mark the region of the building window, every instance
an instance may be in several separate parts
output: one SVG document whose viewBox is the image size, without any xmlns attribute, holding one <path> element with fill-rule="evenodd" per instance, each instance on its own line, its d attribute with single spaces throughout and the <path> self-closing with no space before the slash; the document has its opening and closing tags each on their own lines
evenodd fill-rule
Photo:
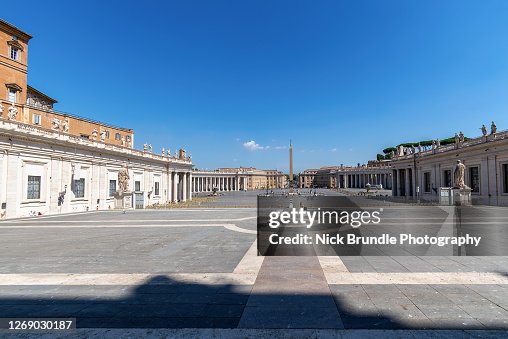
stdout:
<svg viewBox="0 0 508 339">
<path fill-rule="evenodd" d="M 479 171 L 479 167 L 470 167 L 469 170 L 469 184 L 472 191 L 473 192 L 479 193 L 480 191 L 480 182 Z"/>
<path fill-rule="evenodd" d="M 79 178 L 81 179 L 73 180 L 73 183 L 72 190 L 76 198 L 84 198 L 85 186 L 85 179 L 83 178 Z"/>
<path fill-rule="evenodd" d="M 424 172 L 424 175 L 423 180 L 424 178 L 423 188 L 425 193 L 430 193 L 431 191 L 431 173 L 429 172 Z"/>
<path fill-rule="evenodd" d="M 15 89 L 11 88 L 9 88 L 8 91 L 8 101 L 12 103 L 16 103 L 16 101 L 17 91 Z"/>
<path fill-rule="evenodd" d="M 19 53 L 19 49 L 15 47 L 11 47 L 10 58 L 13 60 L 18 60 Z"/>
<path fill-rule="evenodd" d="M 33 114 L 33 124 L 37 125 L 41 125 L 41 116 L 38 114 Z"/>
<path fill-rule="evenodd" d="M 443 179 L 444 187 L 452 187 L 452 181 L 451 170 L 445 170 L 443 173 Z"/>
<path fill-rule="evenodd" d="M 41 180 L 41 176 L 30 176 L 29 174 L 28 178 L 27 189 L 27 199 L 40 199 Z"/>
<path fill-rule="evenodd" d="M 155 182 L 154 194 L 155 196 L 159 196 L 159 182 Z"/>
<path fill-rule="evenodd" d="M 116 180 L 110 180 L 109 183 L 109 194 L 110 198 L 112 195 L 113 197 L 116 192 Z"/>
<path fill-rule="evenodd" d="M 105 133 L 106 138 L 108 138 L 109 140 L 110 134 L 109 130 L 106 130 Z"/>
<path fill-rule="evenodd" d="M 140 181 L 135 181 L 134 185 L 135 187 L 135 191 L 137 192 L 141 191 L 141 188 Z"/>
<path fill-rule="evenodd" d="M 120 133 L 116 133 L 115 136 L 115 140 L 120 140 L 121 138 L 121 137 Z"/>
<path fill-rule="evenodd" d="M 503 164 L 503 177 L 504 189 L 504 193 L 508 193 L 508 164 Z"/>
</svg>

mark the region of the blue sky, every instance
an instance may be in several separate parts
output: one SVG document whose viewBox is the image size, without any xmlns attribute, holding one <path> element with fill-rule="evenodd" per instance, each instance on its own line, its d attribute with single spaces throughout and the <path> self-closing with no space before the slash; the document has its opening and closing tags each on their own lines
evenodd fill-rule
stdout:
<svg viewBox="0 0 508 339">
<path fill-rule="evenodd" d="M 479 136 L 481 124 L 495 120 L 500 131 L 508 128 L 508 1 L 366 1 L 36 1 L 10 2 L 8 11 L 2 11 L 2 18 L 35 36 L 30 42 L 29 81 L 30 85 L 59 100 L 56 109 L 135 129 L 135 147 L 141 149 L 144 142 L 151 143 L 157 152 L 162 148 L 187 148 L 198 168 L 249 166 L 287 170 L 287 144 L 293 139 L 295 170 L 328 165 L 364 163 L 386 147 L 405 142 L 448 137 L 461 130 L 468 136 Z"/>
</svg>

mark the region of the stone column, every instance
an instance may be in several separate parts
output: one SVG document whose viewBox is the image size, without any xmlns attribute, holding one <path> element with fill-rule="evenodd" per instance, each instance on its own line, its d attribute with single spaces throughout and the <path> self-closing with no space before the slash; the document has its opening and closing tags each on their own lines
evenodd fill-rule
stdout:
<svg viewBox="0 0 508 339">
<path fill-rule="evenodd" d="M 191 201 L 192 199 L 192 189 L 193 188 L 189 187 L 188 194 L 188 200 Z M 191 172 L 187 173 L 187 174 L 189 182 L 193 182 L 193 177 Z"/>
<path fill-rule="evenodd" d="M 410 197 L 410 174 L 408 169 L 405 169 L 405 195 L 406 197 Z"/>
<path fill-rule="evenodd" d="M 172 175 L 170 170 L 168 170 L 167 179 L 166 185 L 168 194 L 167 197 L 167 203 L 171 203 L 172 201 Z"/>
<path fill-rule="evenodd" d="M 184 201 L 184 203 L 187 199 L 187 175 L 184 171 L 181 175 L 182 177 L 182 201 Z"/>
<path fill-rule="evenodd" d="M 401 177 L 400 170 L 398 169 L 395 170 L 396 180 L 396 196 L 401 196 Z"/>
<path fill-rule="evenodd" d="M 177 203 L 178 201 L 178 174 L 177 172 L 173 172 L 173 194 L 172 198 L 174 203 Z"/>
</svg>

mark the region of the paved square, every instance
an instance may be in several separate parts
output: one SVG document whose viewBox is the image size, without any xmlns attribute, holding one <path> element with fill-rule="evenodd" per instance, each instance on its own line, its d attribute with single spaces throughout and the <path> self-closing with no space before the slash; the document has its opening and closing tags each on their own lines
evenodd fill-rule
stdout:
<svg viewBox="0 0 508 339">
<path fill-rule="evenodd" d="M 231 328 L 260 329 L 264 328 L 355 329 L 508 329 L 508 261 L 506 257 L 397 256 L 327 257 L 256 257 L 256 210 L 252 208 L 223 208 L 233 199 L 244 205 L 252 204 L 256 196 L 251 192 L 235 192 L 206 207 L 182 209 L 94 212 L 0 222 L 0 317 L 76 317 L 79 328 Z"/>
</svg>

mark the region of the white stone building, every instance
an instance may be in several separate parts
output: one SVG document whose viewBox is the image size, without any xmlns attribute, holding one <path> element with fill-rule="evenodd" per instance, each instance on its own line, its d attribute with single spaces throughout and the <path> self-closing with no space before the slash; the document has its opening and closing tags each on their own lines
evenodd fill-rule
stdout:
<svg viewBox="0 0 508 339">
<path fill-rule="evenodd" d="M 0 218 L 13 218 L 40 214 L 45 215 L 50 214 L 115 209 L 115 194 L 118 188 L 118 171 L 127 165 L 129 176 L 129 191 L 133 192 L 132 208 L 139 208 L 158 203 L 163 204 L 191 199 L 192 166 L 191 159 L 163 156 L 89 139 L 84 139 L 61 132 L 13 121 L 5 120 L 2 115 L 0 122 Z"/>
<path fill-rule="evenodd" d="M 214 190 L 220 192 L 246 190 L 248 189 L 248 176 L 243 173 L 238 172 L 236 173 L 228 173 L 216 171 L 194 171 L 192 178 L 192 193 L 212 192 Z"/>
<path fill-rule="evenodd" d="M 367 184 L 371 185 L 380 185 L 384 188 L 391 189 L 392 185 L 392 175 L 389 161 L 385 162 L 370 162 L 366 165 L 360 165 L 355 167 L 349 166 L 329 166 L 318 169 L 307 169 L 299 175 L 299 188 L 317 188 L 322 187 L 346 189 L 349 188 L 366 188 Z"/>
<path fill-rule="evenodd" d="M 454 169 L 459 159 L 466 165 L 465 178 L 465 184 L 472 189 L 472 201 L 477 204 L 498 205 L 508 206 L 508 130 L 499 133 L 491 134 L 468 140 L 459 140 L 453 144 L 442 146 L 437 143 L 430 149 L 421 151 L 400 149 L 393 157 L 391 163 L 393 174 L 393 196 L 403 197 L 409 199 L 421 199 L 431 201 L 438 201 L 439 187 L 452 187 L 454 180 Z"/>
</svg>

